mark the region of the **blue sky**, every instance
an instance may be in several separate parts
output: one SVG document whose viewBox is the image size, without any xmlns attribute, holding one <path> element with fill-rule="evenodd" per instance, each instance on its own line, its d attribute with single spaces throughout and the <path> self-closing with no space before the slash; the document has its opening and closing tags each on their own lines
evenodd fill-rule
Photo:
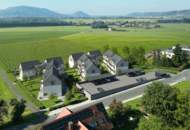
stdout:
<svg viewBox="0 0 190 130">
<path fill-rule="evenodd" d="M 0 9 L 3 9 L 12 6 L 24 5 L 40 7 L 46 8 L 62 13 L 66 14 L 75 12 L 76 11 L 84 11 L 90 14 L 97 15 L 124 15 L 133 12 L 137 12 L 158 11 L 168 11 L 173 10 L 190 9 L 190 0 L 0 0 Z"/>
</svg>

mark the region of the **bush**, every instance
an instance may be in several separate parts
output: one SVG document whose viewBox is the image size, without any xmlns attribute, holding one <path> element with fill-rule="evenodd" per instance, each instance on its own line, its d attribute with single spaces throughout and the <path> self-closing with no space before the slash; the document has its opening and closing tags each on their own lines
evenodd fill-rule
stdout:
<svg viewBox="0 0 190 130">
<path fill-rule="evenodd" d="M 55 110 L 61 108 L 65 106 L 65 104 L 61 104 L 59 105 L 53 106 L 49 108 L 49 111 Z"/>
</svg>

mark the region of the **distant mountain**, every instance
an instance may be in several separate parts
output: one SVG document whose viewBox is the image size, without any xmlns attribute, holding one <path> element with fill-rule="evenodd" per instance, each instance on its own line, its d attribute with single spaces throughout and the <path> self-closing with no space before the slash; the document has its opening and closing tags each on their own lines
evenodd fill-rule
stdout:
<svg viewBox="0 0 190 130">
<path fill-rule="evenodd" d="M 126 15 L 129 17 L 190 17 L 190 10 L 181 10 L 179 11 L 175 11 L 161 12 L 139 12 L 133 13 Z"/>
<path fill-rule="evenodd" d="M 47 9 L 43 8 L 32 7 L 26 6 L 19 6 L 15 7 L 10 7 L 6 9 L 2 10 L 0 10 L 0 17 L 3 18 L 18 17 L 50 17 L 52 18 L 63 17 L 63 15 Z"/>
<path fill-rule="evenodd" d="M 0 18 L 8 18 L 23 17 L 23 18 L 28 17 L 39 17 L 56 18 L 66 18 L 70 17 L 75 18 L 86 18 L 91 16 L 81 11 L 75 13 L 70 15 L 62 14 L 49 10 L 50 9 L 41 8 L 26 6 L 17 6 L 15 7 L 10 7 L 6 9 L 2 10 L 0 10 Z"/>
<path fill-rule="evenodd" d="M 77 11 L 79 12 L 75 12 L 75 13 L 70 15 L 70 17 L 77 18 L 87 18 L 92 17 L 86 13 L 85 13 L 81 11 Z"/>
</svg>

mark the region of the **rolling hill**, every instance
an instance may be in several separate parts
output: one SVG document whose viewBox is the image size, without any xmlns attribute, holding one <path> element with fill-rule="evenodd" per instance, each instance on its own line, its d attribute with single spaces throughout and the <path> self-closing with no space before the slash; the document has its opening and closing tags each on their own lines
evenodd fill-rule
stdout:
<svg viewBox="0 0 190 130">
<path fill-rule="evenodd" d="M 181 10 L 179 11 L 175 11 L 161 12 L 139 12 L 133 13 L 126 15 L 129 17 L 182 17 L 180 18 L 184 17 L 187 18 L 188 17 L 189 19 L 190 15 L 190 10 Z"/>
<path fill-rule="evenodd" d="M 77 13 L 69 14 L 62 14 L 49 10 L 50 9 L 41 8 L 26 6 L 17 6 L 15 7 L 10 7 L 6 9 L 0 10 L 0 18 L 11 18 L 20 17 L 24 18 L 29 17 L 38 17 L 55 18 L 70 18 L 68 17 L 77 18 L 86 18 L 91 16 L 81 11 L 75 12 Z"/>
</svg>

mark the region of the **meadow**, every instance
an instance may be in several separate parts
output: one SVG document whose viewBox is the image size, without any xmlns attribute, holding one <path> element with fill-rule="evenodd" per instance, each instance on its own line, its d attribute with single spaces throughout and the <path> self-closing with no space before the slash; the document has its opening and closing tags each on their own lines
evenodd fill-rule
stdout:
<svg viewBox="0 0 190 130">
<path fill-rule="evenodd" d="M 14 97 L 14 96 L 9 89 L 5 84 L 1 78 L 0 76 L 0 99 L 2 99 L 8 101 L 16 97 Z"/>
<path fill-rule="evenodd" d="M 98 49 L 103 50 L 104 45 L 109 45 L 113 47 L 121 48 L 125 46 L 131 47 L 142 46 L 148 51 L 155 49 L 161 48 L 165 48 L 170 47 L 178 43 L 185 44 L 190 44 L 190 24 L 163 24 L 161 28 L 155 29 L 144 29 L 126 28 L 126 32 L 119 32 L 115 31 L 109 32 L 105 30 L 93 29 L 89 27 L 77 27 L 73 26 L 63 27 L 41 27 L 19 28 L 0 28 L 0 64 L 7 70 L 13 70 L 18 66 L 20 62 L 30 60 L 37 59 L 42 60 L 48 57 L 57 56 L 62 56 L 67 62 L 67 59 L 70 54 L 75 52 L 86 51 L 94 49 Z"/>
</svg>

